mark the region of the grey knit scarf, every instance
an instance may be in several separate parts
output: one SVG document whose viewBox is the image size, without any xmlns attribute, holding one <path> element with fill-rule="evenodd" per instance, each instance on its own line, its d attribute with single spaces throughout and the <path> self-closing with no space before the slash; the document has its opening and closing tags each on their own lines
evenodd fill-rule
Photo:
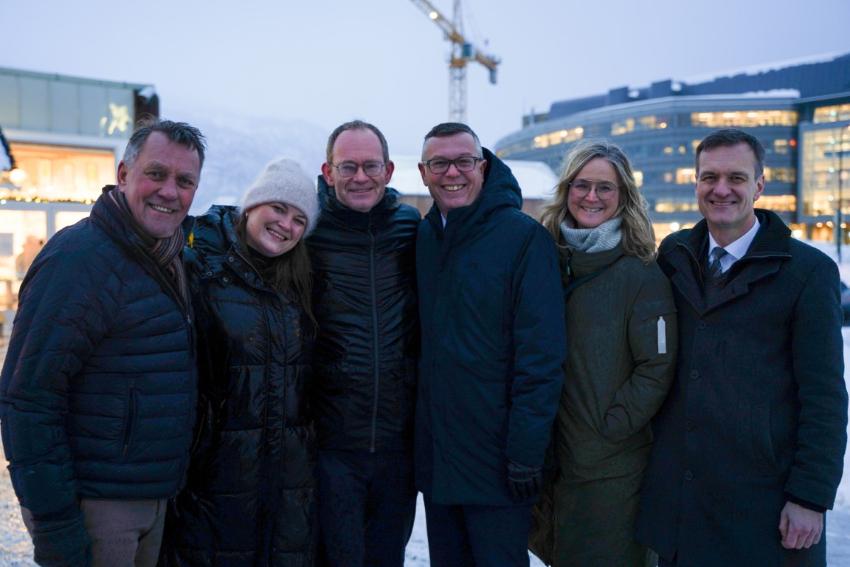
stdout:
<svg viewBox="0 0 850 567">
<path fill-rule="evenodd" d="M 567 247 L 575 251 L 589 253 L 611 250 L 621 242 L 621 217 L 615 217 L 591 229 L 572 228 L 568 225 L 566 220 L 561 223 L 560 228 Z"/>
</svg>

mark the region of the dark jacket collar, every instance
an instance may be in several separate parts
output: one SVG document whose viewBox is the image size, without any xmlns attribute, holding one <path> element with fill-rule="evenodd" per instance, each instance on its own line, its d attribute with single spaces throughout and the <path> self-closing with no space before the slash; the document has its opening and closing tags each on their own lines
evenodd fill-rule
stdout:
<svg viewBox="0 0 850 567">
<path fill-rule="evenodd" d="M 483 186 L 480 195 L 473 204 L 450 211 L 447 218 L 447 226 L 458 227 L 451 229 L 457 234 L 462 234 L 476 230 L 475 225 L 485 222 L 495 212 L 504 208 L 522 209 L 522 199 L 521 190 L 516 179 L 507 165 L 487 148 L 483 148 L 483 156 L 487 161 Z M 443 224 L 441 214 L 435 202 L 426 216 L 438 235 L 443 233 Z"/>
<path fill-rule="evenodd" d="M 745 256 L 735 263 L 726 276 L 727 282 L 720 292 L 713 294 L 710 302 L 706 303 L 702 290 L 702 261 L 708 245 L 708 231 L 706 221 L 702 220 L 691 229 L 679 231 L 670 237 L 672 246 L 662 245 L 662 262 L 670 265 L 675 271 L 668 274 L 673 284 L 699 312 L 709 311 L 749 292 L 750 286 L 754 283 L 777 272 L 780 268 L 783 261 L 791 258 L 790 249 L 790 231 L 778 215 L 768 210 L 756 209 L 755 212 L 760 224 L 757 234 Z"/>
<path fill-rule="evenodd" d="M 357 230 L 366 230 L 371 226 L 378 225 L 383 226 L 392 214 L 400 205 L 400 193 L 391 187 L 387 186 L 383 197 L 369 212 L 359 212 L 343 205 L 336 197 L 334 188 L 327 184 L 324 177 L 320 175 L 317 182 L 321 212 L 320 223 L 324 219 L 332 219 L 332 221 Z"/>
<path fill-rule="evenodd" d="M 791 232 L 779 216 L 771 211 L 762 209 L 755 209 L 755 213 L 760 225 L 759 229 L 745 256 L 741 260 L 774 256 L 783 256 L 789 254 L 790 237 Z M 680 231 L 673 236 L 678 244 L 687 248 L 694 258 L 699 259 L 701 254 L 706 251 L 708 240 L 708 231 L 706 219 L 702 219 L 692 229 Z"/>
<path fill-rule="evenodd" d="M 172 298 L 182 310 L 189 308 L 181 295 L 176 288 L 171 278 L 164 273 L 163 269 L 156 261 L 151 254 L 148 246 L 124 218 L 114 213 L 112 208 L 105 200 L 110 198 L 108 193 L 117 187 L 113 185 L 106 185 L 93 206 L 90 215 L 92 222 L 101 228 L 127 256 L 137 262 Z"/>
<path fill-rule="evenodd" d="M 269 289 L 256 268 L 251 264 L 248 253 L 244 250 L 236 232 L 236 221 L 238 217 L 238 210 L 236 206 L 214 205 L 204 214 L 195 219 L 191 246 L 202 260 L 207 277 L 218 277 L 227 267 L 236 276 L 252 287 L 259 289 Z"/>
</svg>

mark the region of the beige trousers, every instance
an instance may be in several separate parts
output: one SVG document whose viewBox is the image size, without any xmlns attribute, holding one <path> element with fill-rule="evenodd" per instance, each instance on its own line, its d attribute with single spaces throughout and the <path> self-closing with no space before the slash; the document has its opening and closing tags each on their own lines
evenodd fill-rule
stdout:
<svg viewBox="0 0 850 567">
<path fill-rule="evenodd" d="M 167 500 L 107 500 L 83 499 L 80 504 L 86 529 L 92 542 L 93 567 L 156 567 L 162 538 Z M 32 516 L 28 509 L 22 507 L 22 516 L 28 531 L 32 533 Z"/>
</svg>

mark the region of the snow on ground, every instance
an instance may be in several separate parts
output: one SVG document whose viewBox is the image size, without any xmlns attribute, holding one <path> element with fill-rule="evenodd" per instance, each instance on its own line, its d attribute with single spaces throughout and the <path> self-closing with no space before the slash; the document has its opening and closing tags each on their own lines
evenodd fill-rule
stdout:
<svg viewBox="0 0 850 567">
<path fill-rule="evenodd" d="M 20 509 L 12 489 L 4 460 L 0 459 L 0 508 L 0 567 L 33 567 L 31 543 L 20 516 Z M 835 567 L 850 566 L 850 451 L 845 451 L 845 473 L 840 485 L 834 511 L 828 512 L 826 524 L 828 564 Z M 417 514 L 412 536 L 407 548 L 405 567 L 428 567 L 429 561 L 424 506 L 420 497 L 417 508 Z M 844 341 L 845 381 L 850 388 L 850 341 L 850 326 L 842 330 Z M 850 246 L 843 251 L 843 261 L 839 268 L 842 280 L 850 284 Z M 834 258 L 834 248 L 820 244 L 816 246 Z M 0 336 L 0 361 L 5 357 L 5 340 Z M 542 563 L 532 556 L 531 567 L 542 567 Z M 848 426 L 848 436 L 850 436 L 850 426 Z"/>
</svg>

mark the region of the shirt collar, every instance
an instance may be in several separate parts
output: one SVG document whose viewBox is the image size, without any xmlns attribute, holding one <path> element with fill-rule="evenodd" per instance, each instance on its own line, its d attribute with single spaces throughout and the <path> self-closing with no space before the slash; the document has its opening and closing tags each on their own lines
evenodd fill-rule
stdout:
<svg viewBox="0 0 850 567">
<path fill-rule="evenodd" d="M 737 261 L 745 255 L 756 235 L 759 229 L 760 225 L 758 218 L 755 218 L 754 224 L 747 232 L 731 243 L 723 247 L 731 257 L 730 260 Z M 714 249 L 720 246 L 709 231 L 709 244 L 708 251 L 709 257 Z"/>
</svg>

